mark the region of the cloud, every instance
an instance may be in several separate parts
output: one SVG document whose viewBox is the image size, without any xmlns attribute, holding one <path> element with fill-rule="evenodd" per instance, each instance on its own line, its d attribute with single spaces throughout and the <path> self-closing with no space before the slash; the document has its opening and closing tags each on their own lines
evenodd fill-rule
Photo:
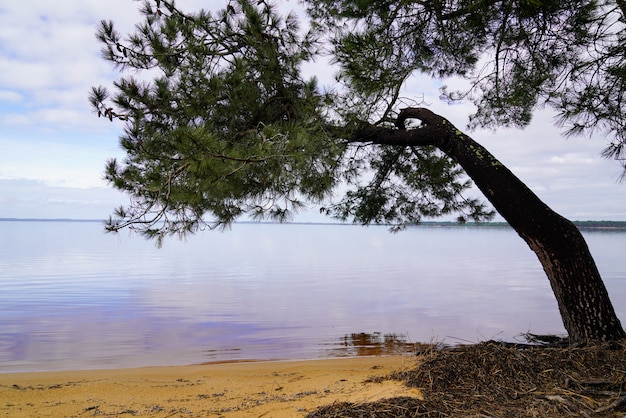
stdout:
<svg viewBox="0 0 626 418">
<path fill-rule="evenodd" d="M 64 136 L 33 134 L 29 132 L 23 135 L 8 135 L 0 138 L 0 146 L 4 151 L 0 156 L 0 179 L 13 179 L 36 180 L 48 185 L 63 185 L 76 188 L 103 187 L 106 183 L 101 179 L 107 157 L 121 157 L 121 151 L 116 148 L 117 141 L 114 136 L 94 135 L 90 137 L 83 137 L 79 135 L 70 135 Z"/>
<path fill-rule="evenodd" d="M 57 124 L 60 120 L 63 125 L 98 125 L 98 120 L 91 113 L 87 99 L 91 86 L 110 81 L 116 76 L 113 68 L 100 59 L 100 46 L 94 37 L 98 20 L 117 16 L 123 21 L 136 18 L 138 4 L 132 1 L 120 0 L 104 2 L 94 0 L 80 1 L 62 1 L 52 2 L 37 0 L 26 3 L 20 2 L 7 2 L 0 10 L 0 43 L 3 47 L 0 53 L 0 67 L 4 69 L 0 74 L 0 102 L 6 107 L 19 103 L 20 107 L 13 113 L 24 114 L 26 118 L 19 118 L 14 115 L 0 119 L 2 125 L 10 127 L 16 125 L 23 126 L 29 123 L 39 129 L 44 125 L 50 128 L 58 128 Z"/>
<path fill-rule="evenodd" d="M 62 218 L 85 219 L 106 219 L 114 208 L 127 201 L 127 197 L 112 189 L 103 187 L 95 188 L 78 188 L 51 186 L 40 181 L 19 179 L 0 179 L 0 218 Z"/>
<path fill-rule="evenodd" d="M 17 92 L 13 91 L 4 90 L 0 90 L 0 101 L 2 102 L 13 103 L 17 103 L 23 100 L 23 96 Z"/>
<path fill-rule="evenodd" d="M 549 159 L 552 163 L 559 165 L 593 165 L 597 160 L 593 158 L 586 154 L 576 153 L 567 153 L 561 156 L 554 156 Z"/>
</svg>

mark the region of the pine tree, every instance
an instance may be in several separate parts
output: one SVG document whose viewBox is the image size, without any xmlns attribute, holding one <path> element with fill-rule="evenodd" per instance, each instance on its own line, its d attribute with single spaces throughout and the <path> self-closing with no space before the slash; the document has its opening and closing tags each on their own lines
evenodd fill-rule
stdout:
<svg viewBox="0 0 626 418">
<path fill-rule="evenodd" d="M 575 226 L 546 206 L 495 157 L 444 118 L 418 106 L 400 109 L 399 94 L 403 82 L 418 70 L 435 76 L 458 75 L 478 78 L 471 92 L 479 108 L 471 123 L 483 125 L 523 125 L 529 122 L 532 111 L 540 102 L 563 106 L 563 117 L 585 127 L 604 125 L 615 133 L 611 155 L 619 155 L 624 134 L 612 124 L 622 113 L 605 117 L 605 111 L 570 111 L 579 85 L 560 79 L 563 68 L 570 68 L 570 78 L 583 71 L 569 54 L 589 40 L 589 32 L 600 24 L 598 13 L 610 13 L 593 2 L 575 10 L 572 3 L 524 1 L 433 2 L 411 1 L 309 1 L 313 21 L 308 31 L 301 30 L 294 15 L 282 17 L 265 1 L 231 0 L 221 12 L 184 13 L 168 0 L 145 1 L 142 10 L 144 20 L 132 34 L 122 37 L 111 22 L 102 21 L 97 36 L 104 45 L 103 56 L 129 75 L 116 82 L 113 96 L 104 86 L 92 89 L 91 102 L 100 117 L 123 120 L 125 129 L 120 141 L 127 154 L 124 161 L 109 160 L 105 177 L 115 187 L 131 195 L 131 205 L 117 209 L 106 228 L 114 232 L 127 227 L 160 241 L 169 234 L 184 234 L 226 225 L 243 216 L 284 221 L 307 202 L 325 205 L 321 211 L 338 218 L 361 223 L 388 223 L 395 230 L 424 218 L 456 213 L 460 219 L 487 220 L 495 214 L 484 202 L 464 196 L 472 180 L 538 256 L 554 290 L 567 332 L 573 340 L 625 338 L 624 333 L 586 243 Z M 333 92 L 322 92 L 314 79 L 304 80 L 300 65 L 315 58 L 326 46 L 323 37 L 334 34 L 330 44 L 346 87 Z M 490 45 L 497 49 L 493 73 L 484 77 L 473 72 Z M 608 106 L 621 111 L 620 89 L 607 93 Z M 610 71 L 619 75 L 617 51 Z M 561 46 L 548 57 L 547 47 Z M 589 77 L 590 85 L 606 79 Z M 457 93 L 446 94 L 451 100 L 459 97 Z"/>
</svg>

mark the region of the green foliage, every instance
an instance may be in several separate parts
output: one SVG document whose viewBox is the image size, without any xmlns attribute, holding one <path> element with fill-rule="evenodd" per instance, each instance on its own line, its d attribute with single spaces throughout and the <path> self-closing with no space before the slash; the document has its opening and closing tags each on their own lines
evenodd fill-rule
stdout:
<svg viewBox="0 0 626 418">
<path fill-rule="evenodd" d="M 102 87 L 92 89 L 91 102 L 100 116 L 125 120 L 125 130 L 120 143 L 128 155 L 123 162 L 109 161 L 105 178 L 115 187 L 132 196 L 130 207 L 119 209 L 107 227 L 113 231 L 129 225 L 150 237 L 162 238 L 166 234 L 192 232 L 203 226 L 227 225 L 245 212 L 257 218 L 286 219 L 302 205 L 301 199 L 317 202 L 327 197 L 336 183 L 335 170 L 344 145 L 332 139 L 325 130 L 324 104 L 329 98 L 320 92 L 315 80 L 302 80 L 299 67 L 305 59 L 309 59 L 316 46 L 316 35 L 313 31 L 301 36 L 295 17 L 279 18 L 268 5 L 259 6 L 244 0 L 233 2 L 215 16 L 205 11 L 192 15 L 183 14 L 170 2 L 145 2 L 142 11 L 145 19 L 132 34 L 122 38 L 111 22 L 102 22 L 97 37 L 104 43 L 103 56 L 131 75 L 114 82 L 115 94 L 111 95 Z"/>
<path fill-rule="evenodd" d="M 626 156 L 626 131 L 624 127 L 626 99 L 626 5 L 623 1 L 525 0 L 373 1 L 309 0 L 309 11 L 317 23 L 332 32 L 333 53 L 341 67 L 343 78 L 366 99 L 379 100 L 372 91 L 394 92 L 414 72 L 422 72 L 436 78 L 459 76 L 468 80 L 471 87 L 465 91 L 442 90 L 442 98 L 452 101 L 472 100 L 478 109 L 470 120 L 470 127 L 526 126 L 537 108 L 548 105 L 556 110 L 566 131 L 573 134 L 601 129 L 608 134 L 611 143 L 604 152 L 605 156 L 623 160 Z"/>
<path fill-rule="evenodd" d="M 418 147 L 381 146 L 370 150 L 357 150 L 367 155 L 356 159 L 362 165 L 364 160 L 369 162 L 359 170 L 374 173 L 367 182 L 352 181 L 353 187 L 347 191 L 342 200 L 322 210 L 342 220 L 353 218 L 354 222 L 366 224 L 375 223 L 391 224 L 395 232 L 409 224 L 420 222 L 423 216 L 432 218 L 453 213 L 460 213 L 462 218 L 467 217 L 477 221 L 489 219 L 495 214 L 485 209 L 478 199 L 464 199 L 461 194 L 472 185 L 469 180 L 462 181 L 462 170 L 446 156 L 439 153 L 431 147 Z M 363 172 L 350 174 L 355 178 L 365 177 Z"/>
<path fill-rule="evenodd" d="M 114 232 L 127 226 L 159 242 L 169 234 L 188 234 L 206 227 L 226 226 L 243 215 L 258 219 L 286 220 L 307 202 L 329 203 L 323 211 L 335 217 L 363 223 L 390 223 L 396 228 L 422 219 L 457 212 L 476 220 L 490 217 L 480 202 L 461 196 L 471 184 L 456 165 L 432 148 L 403 148 L 350 144 L 351 131 L 366 122 L 391 123 L 397 109 L 398 85 L 407 76 L 402 63 L 416 59 L 416 54 L 406 49 L 395 66 L 369 60 L 378 53 L 370 47 L 364 59 L 354 63 L 355 68 L 345 73 L 352 86 L 341 94 L 322 92 L 315 79 L 304 80 L 300 66 L 318 55 L 320 28 L 314 24 L 308 32 L 302 30 L 294 16 L 281 17 L 264 1 L 232 0 L 216 15 L 202 10 L 194 14 L 183 13 L 171 1 L 157 0 L 142 3 L 143 20 L 132 33 L 122 36 L 111 22 L 102 21 L 97 36 L 103 44 L 102 57 L 116 65 L 125 76 L 115 82 L 113 94 L 103 87 L 93 88 L 90 99 L 98 116 L 124 122 L 124 133 L 119 140 L 127 155 L 123 161 L 110 160 L 104 176 L 114 187 L 131 195 L 130 205 L 117 209 L 106 228 Z M 378 78 L 378 82 L 352 76 L 360 67 Z M 354 14 L 369 9 L 372 2 L 355 2 Z M 351 48 L 366 47 L 357 36 Z M 343 190 L 346 196 L 333 203 L 332 199 Z"/>
</svg>

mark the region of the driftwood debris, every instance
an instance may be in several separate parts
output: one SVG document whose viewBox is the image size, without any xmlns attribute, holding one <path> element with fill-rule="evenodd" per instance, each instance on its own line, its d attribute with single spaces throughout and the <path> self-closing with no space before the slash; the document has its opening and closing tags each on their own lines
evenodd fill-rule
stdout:
<svg viewBox="0 0 626 418">
<path fill-rule="evenodd" d="M 435 350 L 417 357 L 417 366 L 413 369 L 394 373 L 389 378 L 403 381 L 409 386 L 419 388 L 424 396 L 424 400 L 408 397 L 392 398 L 370 403 L 337 403 L 319 408 L 309 414 L 308 418 L 391 417 L 442 417 L 457 416 L 558 417 L 571 416 L 594 417 L 624 417 L 626 410 L 626 341 L 618 343 L 594 344 L 573 347 L 551 346 L 508 345 L 491 341 L 473 345 L 467 345 Z"/>
</svg>

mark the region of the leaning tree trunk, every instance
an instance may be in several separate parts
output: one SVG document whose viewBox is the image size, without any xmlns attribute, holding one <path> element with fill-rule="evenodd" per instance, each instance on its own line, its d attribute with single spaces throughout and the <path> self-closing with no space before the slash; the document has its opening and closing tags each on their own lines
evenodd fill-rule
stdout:
<svg viewBox="0 0 626 418">
<path fill-rule="evenodd" d="M 556 297 L 564 325 L 572 341 L 591 340 L 612 340 L 626 338 L 625 333 L 615 312 L 594 260 L 582 235 L 575 225 L 552 210 L 509 170 L 483 147 L 471 138 L 455 128 L 448 120 L 423 108 L 411 108 L 402 110 L 396 123 L 399 129 L 388 129 L 370 125 L 355 133 L 355 141 L 411 146 L 435 145 L 459 164 L 500 214 L 516 231 L 536 254 L 544 269 Z M 410 118 L 422 120 L 422 127 L 410 130 L 404 130 L 404 121 Z"/>
</svg>

